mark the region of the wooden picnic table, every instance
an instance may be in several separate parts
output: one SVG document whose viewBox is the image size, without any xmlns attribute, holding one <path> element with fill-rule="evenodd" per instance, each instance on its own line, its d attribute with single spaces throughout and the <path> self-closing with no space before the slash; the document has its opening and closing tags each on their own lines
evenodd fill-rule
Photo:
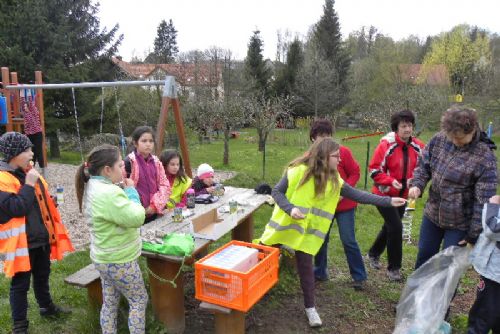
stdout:
<svg viewBox="0 0 500 334">
<path fill-rule="evenodd" d="M 195 248 L 190 258 L 185 258 L 165 255 L 143 251 L 142 255 L 147 257 L 147 264 L 149 268 L 149 274 L 151 298 L 154 313 L 157 319 L 163 323 L 169 333 L 183 333 L 185 328 L 185 317 L 183 276 L 182 271 L 175 281 L 176 287 L 157 278 L 172 280 L 184 264 L 193 265 L 197 254 L 204 252 L 213 240 L 194 238 Z M 235 200 L 239 203 L 237 212 L 232 214 L 226 213 L 220 214 L 220 218 L 236 220 L 237 224 L 232 230 L 232 239 L 237 240 L 251 242 L 253 238 L 254 225 L 253 220 L 253 213 L 266 202 L 268 196 L 256 194 L 253 189 L 225 187 L 225 193 L 217 202 L 210 204 L 196 204 L 193 216 L 185 219 L 181 223 L 173 222 L 171 212 L 141 227 L 141 235 L 149 234 L 164 235 L 170 233 L 190 233 L 190 220 L 199 216 L 211 210 L 228 204 L 230 200 Z"/>
</svg>

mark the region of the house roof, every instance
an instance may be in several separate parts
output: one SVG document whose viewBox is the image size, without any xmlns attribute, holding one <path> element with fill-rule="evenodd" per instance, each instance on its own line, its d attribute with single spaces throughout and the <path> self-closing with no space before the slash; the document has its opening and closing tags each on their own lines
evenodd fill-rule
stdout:
<svg viewBox="0 0 500 334">
<path fill-rule="evenodd" d="M 171 75 L 176 77 L 176 81 L 185 86 L 206 85 L 218 85 L 221 78 L 221 69 L 219 65 L 214 72 L 214 67 L 210 64 L 195 64 L 191 63 L 169 64 L 157 64 L 135 63 L 130 63 L 122 60 L 116 57 L 112 57 L 112 61 L 127 74 L 133 78 L 140 79 L 144 79 L 149 78 L 158 73 L 166 75 Z"/>
<path fill-rule="evenodd" d="M 450 85 L 449 74 L 446 66 L 441 64 L 437 65 L 409 64 L 401 64 L 398 66 L 402 81 L 409 82 L 415 84 L 424 82 L 432 86 L 446 86 Z"/>
</svg>

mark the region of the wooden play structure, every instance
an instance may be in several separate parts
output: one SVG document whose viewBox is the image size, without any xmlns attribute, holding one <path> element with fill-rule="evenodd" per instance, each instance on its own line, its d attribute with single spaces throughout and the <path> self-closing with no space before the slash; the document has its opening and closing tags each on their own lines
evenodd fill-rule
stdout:
<svg viewBox="0 0 500 334">
<path fill-rule="evenodd" d="M 159 155 L 163 148 L 163 143 L 165 136 L 165 132 L 169 106 L 172 106 L 182 156 L 186 172 L 192 178 L 192 172 L 189 157 L 183 122 L 180 110 L 180 106 L 177 95 L 177 88 L 174 76 L 167 76 L 164 81 L 135 81 L 101 82 L 67 83 L 55 84 L 43 84 L 42 71 L 35 71 L 35 84 L 22 84 L 18 82 L 18 77 L 16 72 L 9 72 L 8 67 L 1 67 L 2 81 L 2 87 L 1 91 L 5 98 L 6 114 L 6 131 L 12 131 L 23 132 L 24 124 L 24 118 L 20 111 L 20 91 L 24 89 L 32 89 L 36 91 L 36 106 L 39 112 L 42 131 L 42 146 L 44 161 L 44 166 L 40 167 L 46 167 L 47 163 L 43 96 L 43 89 L 64 89 L 71 88 L 73 91 L 73 103 L 74 101 L 74 89 L 79 88 L 137 86 L 149 86 L 160 85 L 164 86 L 160 114 L 156 129 L 156 154 Z M 76 106 L 75 109 L 75 116 L 77 124 L 77 131 L 79 132 L 78 125 L 78 121 L 76 117 Z"/>
</svg>

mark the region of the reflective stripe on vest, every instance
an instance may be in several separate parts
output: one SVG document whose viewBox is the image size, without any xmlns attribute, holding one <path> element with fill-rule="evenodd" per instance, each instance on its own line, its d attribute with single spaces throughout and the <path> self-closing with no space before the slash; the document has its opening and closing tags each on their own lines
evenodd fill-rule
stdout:
<svg viewBox="0 0 500 334">
<path fill-rule="evenodd" d="M 311 209 L 299 206 L 294 206 L 296 207 L 305 215 L 309 213 L 318 216 L 331 220 L 333 220 L 334 216 L 335 215 L 315 207 L 311 208 Z"/>
<path fill-rule="evenodd" d="M 29 249 L 27 248 L 18 248 L 13 252 L 9 252 L 4 254 L 5 256 L 5 260 L 8 261 L 14 261 L 15 258 L 21 256 L 29 256 Z"/>
<path fill-rule="evenodd" d="M 11 228 L 3 231 L 0 231 L 0 240 L 4 240 L 13 237 L 17 237 L 20 235 L 18 234 L 25 233 L 26 231 L 26 226 L 24 223 L 23 225 L 16 227 Z"/>
<path fill-rule="evenodd" d="M 271 220 L 268 224 L 269 226 L 273 228 L 277 231 L 294 230 L 301 234 L 307 234 L 314 235 L 320 238 L 324 239 L 327 235 L 316 229 L 310 228 L 308 228 L 305 232 L 304 229 L 300 225 L 296 224 L 292 224 L 285 226 L 283 226 Z"/>
</svg>

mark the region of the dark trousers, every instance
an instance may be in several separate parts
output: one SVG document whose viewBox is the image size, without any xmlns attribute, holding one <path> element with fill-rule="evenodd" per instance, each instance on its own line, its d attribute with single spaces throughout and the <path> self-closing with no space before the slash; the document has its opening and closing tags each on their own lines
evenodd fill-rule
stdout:
<svg viewBox="0 0 500 334">
<path fill-rule="evenodd" d="M 43 137 L 42 132 L 41 132 L 30 135 L 28 135 L 28 137 L 34 146 L 33 149 L 34 156 L 33 161 L 35 164 L 37 161 L 40 167 L 45 167 L 45 163 L 43 155 Z"/>
<path fill-rule="evenodd" d="M 315 306 L 315 298 L 314 294 L 315 286 L 314 270 L 313 263 L 313 255 L 308 254 L 300 251 L 295 251 L 295 255 L 297 267 L 297 270 L 299 275 L 301 287 L 303 292 L 304 300 L 304 304 L 305 308 L 310 308 Z"/>
<path fill-rule="evenodd" d="M 468 324 L 468 334 L 487 334 L 491 329 L 494 334 L 500 334 L 500 283 L 488 279 L 484 277 L 481 277 L 480 282 L 478 286 L 476 299 L 469 313 Z"/>
<path fill-rule="evenodd" d="M 10 302 L 13 321 L 27 320 L 28 299 L 27 294 L 29 290 L 31 276 L 33 276 L 33 288 L 36 299 L 40 308 L 47 308 L 52 302 L 51 296 L 49 290 L 50 260 L 50 246 L 45 246 L 32 249 L 29 249 L 29 255 L 31 267 L 31 271 L 25 272 L 19 272 L 15 274 L 11 281 L 10 292 Z"/>
<path fill-rule="evenodd" d="M 377 207 L 384 220 L 384 224 L 376 239 L 371 247 L 369 251 L 369 256 L 378 258 L 384 251 L 387 246 L 388 266 L 388 270 L 398 270 L 401 268 L 402 260 L 402 223 L 401 218 L 403 217 L 405 210 L 405 206 L 400 207 Z"/>
</svg>

